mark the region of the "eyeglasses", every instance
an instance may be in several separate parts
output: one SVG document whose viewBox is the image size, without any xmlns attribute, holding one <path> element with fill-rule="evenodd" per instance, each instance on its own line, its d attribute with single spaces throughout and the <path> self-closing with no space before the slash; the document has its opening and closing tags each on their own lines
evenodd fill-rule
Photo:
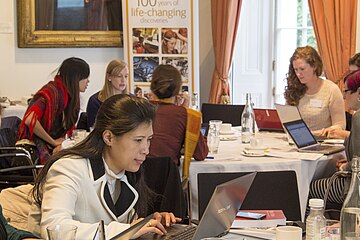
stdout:
<svg viewBox="0 0 360 240">
<path fill-rule="evenodd" d="M 351 89 L 344 89 L 343 92 L 344 96 L 348 91 L 351 91 Z"/>
</svg>

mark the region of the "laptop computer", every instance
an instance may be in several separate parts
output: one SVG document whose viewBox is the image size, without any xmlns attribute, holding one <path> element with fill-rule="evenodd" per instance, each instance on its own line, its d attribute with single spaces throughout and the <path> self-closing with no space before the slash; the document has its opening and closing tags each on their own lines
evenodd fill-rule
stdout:
<svg viewBox="0 0 360 240">
<path fill-rule="evenodd" d="M 105 233 L 104 221 L 102 219 L 99 224 L 97 229 L 93 238 L 93 240 L 106 240 Z"/>
<path fill-rule="evenodd" d="M 279 132 L 284 132 L 284 130 L 280 119 L 276 109 L 254 109 L 255 119 L 259 131 Z"/>
<path fill-rule="evenodd" d="M 276 104 L 275 105 L 277 112 L 282 124 L 287 123 L 285 122 L 290 122 L 302 119 L 302 118 L 298 109 L 297 106 L 288 105 Z M 317 141 L 324 141 L 325 137 L 323 136 L 317 135 L 313 135 Z M 289 142 L 290 144 L 294 144 L 291 140 L 289 137 Z M 284 129 L 285 131 L 286 133 L 286 129 Z"/>
<path fill-rule="evenodd" d="M 200 221 L 198 226 L 175 224 L 167 229 L 167 234 L 163 236 L 147 234 L 138 239 L 165 239 L 198 240 L 209 237 L 220 237 L 228 233 L 237 213 L 241 206 L 256 176 L 256 172 L 246 175 L 218 185 L 215 189 L 204 213 Z"/>
<path fill-rule="evenodd" d="M 122 232 L 115 236 L 109 239 L 112 240 L 128 240 L 136 233 L 146 224 L 152 219 L 153 219 L 153 213 L 142 220 L 138 222 Z M 105 233 L 104 232 L 104 237 L 105 237 Z M 102 238 L 98 239 L 101 240 L 101 239 Z M 105 240 L 105 238 L 104 239 Z"/>
<path fill-rule="evenodd" d="M 299 119 L 294 121 L 283 123 L 284 126 L 296 145 L 298 149 L 299 152 L 309 152 L 327 154 L 325 155 L 334 153 L 339 152 L 345 149 L 345 147 L 343 146 L 338 146 L 323 144 L 318 143 L 308 127 L 307 126 L 303 119 Z"/>
<path fill-rule="evenodd" d="M 275 102 L 275 107 L 282 124 L 286 123 L 284 122 L 289 122 L 297 120 L 302 119 L 302 118 L 298 109 L 297 106 L 288 105 L 276 104 Z"/>
<path fill-rule="evenodd" d="M 206 137 L 208 134 L 209 127 L 209 123 L 202 123 L 201 125 L 201 129 L 200 129 L 202 136 Z"/>
</svg>

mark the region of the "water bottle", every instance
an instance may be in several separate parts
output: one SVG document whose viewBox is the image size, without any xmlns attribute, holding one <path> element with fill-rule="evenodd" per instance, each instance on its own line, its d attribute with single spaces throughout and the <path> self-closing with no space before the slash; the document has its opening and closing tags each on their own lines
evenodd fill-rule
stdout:
<svg viewBox="0 0 360 240">
<path fill-rule="evenodd" d="M 341 210 L 340 221 L 340 225 L 341 239 L 360 239 L 360 198 L 359 194 L 360 194 L 359 190 L 360 164 L 360 157 L 354 155 L 352 161 L 352 174 L 350 186 L 349 191 L 344 202 Z"/>
<path fill-rule="evenodd" d="M 192 109 L 199 111 L 198 100 L 198 93 L 196 92 L 194 92 L 191 100 L 192 102 Z"/>
<path fill-rule="evenodd" d="M 310 199 L 309 202 L 310 209 L 310 213 L 306 220 L 306 240 L 325 240 L 326 238 L 326 219 L 324 216 L 324 211 L 323 206 L 324 208 L 324 203 L 323 199 Z"/>
<path fill-rule="evenodd" d="M 242 143 L 250 143 L 250 139 L 255 133 L 255 119 L 253 110 L 251 102 L 251 96 L 248 92 L 246 95 L 246 104 L 241 116 L 241 128 L 242 132 L 241 133 L 241 137 Z"/>
</svg>

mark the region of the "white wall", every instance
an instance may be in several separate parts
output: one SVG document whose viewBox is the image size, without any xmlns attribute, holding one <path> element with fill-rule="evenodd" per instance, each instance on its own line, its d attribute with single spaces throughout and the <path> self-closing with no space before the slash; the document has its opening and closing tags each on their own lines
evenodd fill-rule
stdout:
<svg viewBox="0 0 360 240">
<path fill-rule="evenodd" d="M 56 69 L 63 60 L 69 57 L 74 56 L 82 58 L 88 62 L 91 68 L 90 83 L 86 93 L 83 94 L 82 108 L 86 107 L 87 98 L 102 87 L 106 65 L 111 59 L 123 59 L 123 48 L 28 48 L 17 48 L 16 19 L 16 0 L 1 1 L 0 16 L 0 26 L 4 24 L 11 24 L 10 33 L 5 33 L 0 28 L 0 96 L 6 96 L 13 100 L 19 100 L 24 96 L 29 96 L 34 93 L 43 85 L 48 81 L 52 79 L 51 72 Z M 211 71 L 208 70 L 213 68 L 213 61 L 210 20 L 210 0 L 202 0 L 200 6 L 200 45 L 201 83 L 202 89 L 200 93 L 202 101 L 207 101 L 210 85 L 207 81 L 211 80 Z M 202 21 L 201 18 L 206 18 L 206 21 Z M 204 45 L 201 40 L 205 41 Z"/>
</svg>

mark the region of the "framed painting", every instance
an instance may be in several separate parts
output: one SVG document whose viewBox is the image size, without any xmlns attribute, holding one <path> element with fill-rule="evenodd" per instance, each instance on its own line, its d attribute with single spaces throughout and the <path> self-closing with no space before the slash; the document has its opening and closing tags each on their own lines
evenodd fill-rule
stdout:
<svg viewBox="0 0 360 240">
<path fill-rule="evenodd" d="M 53 48 L 76 47 L 122 47 L 122 13 L 121 0 L 21 0 L 17 0 L 18 48 Z"/>
</svg>

